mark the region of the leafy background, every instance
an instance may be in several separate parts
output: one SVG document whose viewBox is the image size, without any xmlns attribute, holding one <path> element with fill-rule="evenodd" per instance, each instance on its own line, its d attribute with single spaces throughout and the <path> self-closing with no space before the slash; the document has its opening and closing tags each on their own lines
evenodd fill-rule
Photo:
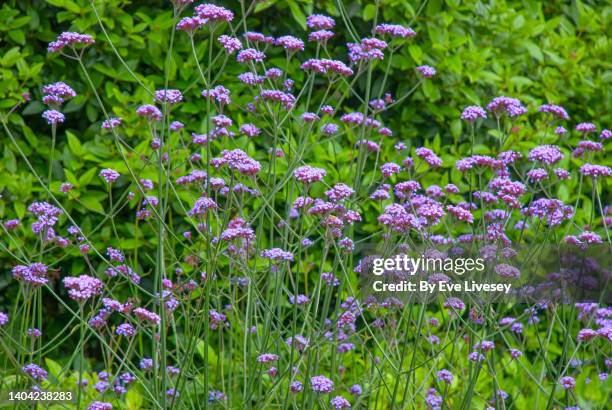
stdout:
<svg viewBox="0 0 612 410">
<path fill-rule="evenodd" d="M 609 126 L 611 117 L 611 46 L 608 36 L 612 7 L 598 2 L 564 1 L 414 1 L 396 0 L 339 2 L 326 0 L 318 1 L 274 0 L 261 3 L 248 25 L 275 36 L 288 33 L 304 37 L 305 17 L 313 12 L 322 12 L 336 17 L 338 25 L 332 48 L 337 56 L 345 54 L 344 42 L 351 41 L 352 33 L 369 33 L 374 20 L 410 25 L 418 35 L 398 51 L 384 91 L 400 96 L 415 85 L 413 66 L 423 64 L 435 66 L 439 74 L 433 80 L 425 81 L 410 100 L 395 108 L 384 123 L 394 130 L 396 138 L 412 146 L 424 143 L 440 152 L 443 146 L 447 180 L 453 180 L 452 166 L 455 159 L 467 152 L 467 132 L 459 118 L 462 108 L 471 104 L 485 105 L 492 97 L 502 94 L 520 98 L 533 112 L 539 104 L 547 102 L 563 105 L 569 112 L 573 122 L 592 121 L 604 127 Z M 128 123 L 135 122 L 135 107 L 151 99 L 119 61 L 104 38 L 89 0 L 4 0 L 0 9 L 0 112 L 5 113 L 20 100 L 23 92 L 30 91 L 33 100 L 8 118 L 20 145 L 39 174 L 46 175 L 50 146 L 50 130 L 41 118 L 41 85 L 64 80 L 80 94 L 63 108 L 68 120 L 59 130 L 52 190 L 56 191 L 61 181 L 69 181 L 76 187 L 66 208 L 77 212 L 84 230 L 89 232 L 103 219 L 105 188 L 96 176 L 100 168 L 111 167 L 123 171 L 111 138 L 100 131 L 102 112 L 76 65 L 67 60 L 46 53 L 47 44 L 61 32 L 70 30 L 93 34 L 99 41 L 87 50 L 86 63 L 107 107 Z M 150 88 L 160 88 L 172 19 L 170 1 L 105 0 L 94 3 L 113 43 L 128 66 Z M 28 204 L 38 197 L 42 189 L 4 132 L 0 138 L 0 193 L 0 219 L 23 218 Z M 170 70 L 174 88 L 192 91 L 190 96 L 197 95 L 196 70 L 187 41 L 176 43 L 174 63 Z M 534 145 L 543 124 L 519 122 L 513 131 L 515 143 L 523 149 Z M 194 125 L 204 121 L 198 116 L 203 110 L 202 99 L 188 98 L 177 110 L 177 118 Z M 0 308 L 10 305 L 10 267 L 14 262 L 0 253 Z M 575 200 L 575 181 L 559 186 L 557 196 L 566 201 Z M 476 151 L 487 154 L 495 140 L 482 135 Z M 111 237 L 110 228 L 101 227 L 92 239 L 103 243 Z M 143 138 L 145 130 L 126 126 L 127 138 Z M 80 258 L 64 262 L 66 272 L 78 273 Z M 349 29 L 339 18 L 338 7 L 344 7 L 352 19 Z M 148 245 L 136 237 L 121 247 L 131 249 Z M 302 78 L 297 60 L 289 66 L 291 78 Z M 223 5 L 235 10 L 239 9 L 238 1 L 227 1 Z M 585 216 L 590 214 L 591 200 L 584 197 Z M 311 155 L 333 156 L 327 151 L 314 149 Z M 222 76 L 233 77 L 239 72 L 230 67 Z M 129 231 L 128 221 L 119 231 Z M 376 2 L 382 12 L 377 15 Z"/>
</svg>

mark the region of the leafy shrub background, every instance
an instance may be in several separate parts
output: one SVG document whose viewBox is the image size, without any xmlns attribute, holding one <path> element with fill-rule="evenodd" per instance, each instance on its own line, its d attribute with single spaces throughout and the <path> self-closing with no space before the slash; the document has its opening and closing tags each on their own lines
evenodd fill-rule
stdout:
<svg viewBox="0 0 612 410">
<path fill-rule="evenodd" d="M 489 2 L 434 1 L 422 2 L 387 0 L 347 2 L 329 1 L 269 1 L 261 3 L 248 25 L 275 36 L 287 33 L 304 36 L 305 16 L 317 10 L 337 17 L 338 34 L 332 41 L 337 55 L 344 54 L 344 43 L 351 40 L 354 33 L 368 33 L 375 21 L 411 25 L 418 35 L 399 51 L 384 89 L 381 76 L 374 82 L 381 91 L 401 95 L 415 85 L 414 65 L 427 64 L 437 67 L 438 75 L 418 88 L 413 97 L 392 111 L 394 115 L 384 121 L 394 130 L 395 138 L 411 146 L 425 144 L 439 152 L 444 145 L 446 174 L 440 184 L 454 180 L 453 163 L 468 150 L 465 125 L 458 118 L 464 106 L 471 104 L 485 105 L 491 97 L 502 94 L 520 98 L 533 110 L 543 102 L 565 105 L 573 122 L 592 121 L 606 127 L 611 119 L 610 41 L 607 37 L 612 7 L 590 2 L 493 1 Z M 62 31 L 71 30 L 93 34 L 99 41 L 87 50 L 85 60 L 107 106 L 128 123 L 135 122 L 134 108 L 151 99 L 113 53 L 88 0 L 3 1 L 0 10 L 0 110 L 5 112 L 19 100 L 23 91 L 32 93 L 32 101 L 9 118 L 20 145 L 39 174 L 45 175 L 50 149 L 49 128 L 41 118 L 40 85 L 64 80 L 78 92 L 78 97 L 70 101 L 62 112 L 73 113 L 59 130 L 52 188 L 55 193 L 63 180 L 75 184 L 67 210 L 81 213 L 81 225 L 94 241 L 105 244 L 112 236 L 109 227 L 104 225 L 102 202 L 107 194 L 97 175 L 100 168 L 110 167 L 123 171 L 112 138 L 100 132 L 102 112 L 75 63 L 47 55 L 46 46 Z M 142 83 L 153 89 L 160 86 L 172 23 L 169 1 L 138 1 L 110 0 L 96 3 L 97 12 L 120 55 Z M 0 140 L 0 192 L 0 218 L 24 217 L 26 207 L 42 190 L 4 132 Z M 196 69 L 187 40 L 175 44 L 175 64 L 169 69 L 173 87 L 198 93 Z M 189 98 L 177 108 L 176 117 L 194 128 L 203 123 L 203 99 Z M 517 123 L 512 135 L 521 150 L 535 145 L 537 133 L 543 132 L 542 124 Z M 131 238 L 121 243 L 123 250 L 145 249 L 152 245 L 145 236 L 129 235 L 129 221 L 117 229 Z M 5 273 L 0 276 L 0 307 L 10 306 L 10 261 L 0 260 Z M 312 162 L 337 164 L 333 143 L 312 148 Z M 556 196 L 565 201 L 576 201 L 576 181 L 560 185 Z M 62 261 L 62 272 L 76 274 L 82 270 L 82 259 Z M 487 154 L 495 139 L 480 135 L 477 153 Z M 297 58 L 288 66 L 291 78 L 302 78 Z M 353 180 L 349 169 L 337 169 L 333 179 Z M 344 7 L 352 19 L 348 27 L 339 16 L 338 7 Z M 587 192 L 580 201 L 589 216 L 592 203 Z M 140 137 L 138 128 L 127 127 L 127 138 Z M 231 77 L 240 73 L 231 67 L 220 75 Z M 236 11 L 241 5 L 236 0 L 223 3 Z M 284 68 L 284 57 L 272 57 L 272 61 Z M 207 40 L 198 35 L 197 40 L 204 46 Z M 361 227 L 366 232 L 376 227 Z M 49 313 L 58 307 L 50 304 Z M 377 14 L 376 2 L 382 12 Z"/>
</svg>

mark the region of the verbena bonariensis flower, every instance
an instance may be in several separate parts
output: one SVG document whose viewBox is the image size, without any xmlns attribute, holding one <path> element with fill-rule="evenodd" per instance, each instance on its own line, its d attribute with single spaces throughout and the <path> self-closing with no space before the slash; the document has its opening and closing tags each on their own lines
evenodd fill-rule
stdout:
<svg viewBox="0 0 612 410">
<path fill-rule="evenodd" d="M 318 375 L 320 376 L 315 376 L 311 377 L 310 381 L 311 387 L 315 392 L 320 393 L 329 393 L 334 390 L 334 385 L 333 381 L 322 375 Z"/>
<path fill-rule="evenodd" d="M 336 396 L 330 400 L 330 404 L 333 408 L 337 410 L 344 409 L 350 409 L 351 405 L 349 401 L 343 397 L 339 395 L 337 396 Z"/>
<path fill-rule="evenodd" d="M 136 334 L 136 330 L 131 324 L 127 323 L 122 323 L 124 324 L 119 325 L 116 330 L 116 334 L 119 335 L 126 337 L 131 337 L 135 335 Z"/>
<path fill-rule="evenodd" d="M 236 59 L 239 63 L 252 62 L 257 62 L 261 63 L 267 56 L 262 52 L 252 48 L 248 48 L 240 51 L 237 55 Z"/>
<path fill-rule="evenodd" d="M 597 127 L 596 125 L 592 123 L 584 122 L 585 123 L 580 123 L 575 127 L 576 131 L 578 131 L 586 135 L 586 134 L 597 131 Z"/>
<path fill-rule="evenodd" d="M 337 202 L 347 198 L 356 192 L 352 188 L 347 185 L 343 183 L 339 183 L 334 185 L 331 189 L 325 192 L 325 194 L 331 202 Z"/>
<path fill-rule="evenodd" d="M 260 163 L 250 157 L 243 151 L 239 149 L 229 151 L 227 150 L 222 151 L 222 156 L 219 158 L 214 158 L 213 166 L 218 167 L 226 165 L 232 170 L 237 171 L 244 175 L 254 175 L 260 171 L 261 167 Z"/>
<path fill-rule="evenodd" d="M 193 217 L 196 216 L 204 216 L 208 210 L 212 209 L 213 210 L 217 208 L 217 204 L 211 198 L 205 197 L 200 197 L 195 203 L 192 209 L 188 213 L 188 215 Z"/>
<path fill-rule="evenodd" d="M 317 30 L 326 29 L 333 29 L 335 25 L 334 19 L 328 16 L 319 14 L 314 14 L 307 17 L 306 23 L 308 28 Z"/>
<path fill-rule="evenodd" d="M 294 105 L 296 99 L 292 94 L 288 93 L 278 90 L 266 89 L 262 90 L 256 101 L 260 101 L 260 100 L 279 103 L 286 109 L 291 109 Z"/>
<path fill-rule="evenodd" d="M 160 317 L 156 313 L 148 311 L 147 309 L 142 308 L 138 307 L 140 308 L 135 308 L 132 313 L 139 319 L 143 321 L 152 323 L 153 324 L 158 325 L 161 321 Z"/>
<path fill-rule="evenodd" d="M 48 267 L 42 263 L 36 262 L 29 265 L 18 265 L 12 268 L 12 274 L 14 279 L 21 281 L 29 285 L 36 287 L 42 286 L 48 283 L 48 279 L 47 275 L 48 271 Z"/>
<path fill-rule="evenodd" d="M 437 156 L 430 148 L 420 147 L 415 150 L 416 155 L 421 158 L 432 167 L 440 167 L 443 163 L 442 159 Z"/>
<path fill-rule="evenodd" d="M 198 16 L 206 21 L 206 23 L 229 22 L 233 20 L 234 16 L 233 12 L 223 7 L 217 6 L 213 4 L 201 4 L 195 8 L 195 11 Z"/>
<path fill-rule="evenodd" d="M 63 282 L 68 291 L 70 298 L 78 302 L 84 302 L 93 297 L 101 294 L 103 288 L 103 284 L 99 279 L 86 275 L 81 275 L 77 277 L 68 277 L 64 278 Z"/>
<path fill-rule="evenodd" d="M 87 46 L 95 43 L 93 37 L 89 35 L 73 32 L 62 32 L 58 37 L 56 41 L 49 43 L 48 47 L 48 51 L 53 53 L 62 51 L 66 47 Z"/>
<path fill-rule="evenodd" d="M 324 45 L 326 44 L 326 42 L 334 36 L 334 32 L 327 30 L 317 30 L 319 31 L 315 31 L 308 34 L 308 41 L 313 42 L 318 42 Z"/>
<path fill-rule="evenodd" d="M 5 326 L 9 321 L 9 315 L 4 312 L 0 312 L 0 326 Z"/>
<path fill-rule="evenodd" d="M 536 147 L 529 152 L 528 159 L 532 161 L 539 161 L 548 165 L 552 165 L 561 160 L 564 156 L 558 147 L 553 145 L 544 145 Z"/>
<path fill-rule="evenodd" d="M 247 40 L 247 41 L 255 43 L 262 43 L 270 45 L 274 44 L 274 38 L 271 36 L 265 36 L 264 34 L 257 32 L 248 31 L 244 34 Z"/>
<path fill-rule="evenodd" d="M 327 172 L 323 169 L 309 166 L 303 166 L 294 170 L 293 174 L 295 178 L 299 181 L 304 183 L 309 184 L 323 180 Z"/>
<path fill-rule="evenodd" d="M 495 266 L 494 270 L 495 272 L 496 273 L 502 277 L 507 278 L 519 278 L 520 276 L 520 272 L 517 268 L 513 266 L 508 264 L 503 263 Z"/>
<path fill-rule="evenodd" d="M 451 384 L 454 378 L 452 373 L 446 369 L 443 369 L 437 372 L 438 380 L 443 381 L 449 384 Z"/>
<path fill-rule="evenodd" d="M 275 40 L 275 44 L 283 47 L 285 50 L 295 52 L 304 50 L 304 42 L 296 37 L 288 35 L 279 37 Z"/>
<path fill-rule="evenodd" d="M 482 107 L 478 106 L 467 106 L 463 111 L 461 115 L 461 119 L 469 122 L 473 122 L 477 120 L 479 118 L 486 119 L 487 117 L 485 110 Z"/>
<path fill-rule="evenodd" d="M 231 103 L 230 95 L 230 91 L 226 88 L 222 86 L 217 86 L 210 90 L 203 90 L 201 93 L 202 97 L 212 99 L 218 103 L 222 105 L 226 105 Z"/>
<path fill-rule="evenodd" d="M 608 139 L 612 138 L 612 131 L 611 131 L 608 129 L 603 129 L 601 133 L 600 134 L 599 138 L 602 139 Z"/>
<path fill-rule="evenodd" d="M 54 125 L 59 124 L 64 122 L 65 118 L 64 114 L 56 110 L 47 110 L 42 113 L 42 117 L 46 120 L 49 125 Z"/>
<path fill-rule="evenodd" d="M 612 175 L 612 170 L 610 167 L 602 165 L 592 164 L 587 163 L 580 167 L 580 173 L 585 176 L 588 176 L 594 178 L 604 177 L 608 177 Z"/>
<path fill-rule="evenodd" d="M 394 38 L 407 38 L 415 36 L 416 34 L 413 29 L 399 25 L 391 24 L 380 24 L 375 27 L 375 32 L 380 35 L 388 35 Z"/>
<path fill-rule="evenodd" d="M 104 129 L 112 129 L 117 127 L 122 124 L 122 119 L 120 118 L 115 117 L 111 117 L 108 119 L 103 121 L 101 127 Z"/>
<path fill-rule="evenodd" d="M 266 258 L 273 262 L 286 261 L 293 261 L 294 257 L 292 253 L 283 250 L 279 248 L 274 248 L 270 249 L 266 249 L 261 252 L 261 257 Z"/>
<path fill-rule="evenodd" d="M 87 410 L 112 410 L 113 408 L 112 404 L 107 402 L 95 401 L 94 400 L 87 408 Z"/>
<path fill-rule="evenodd" d="M 191 35 L 192 35 L 207 22 L 198 16 L 194 16 L 192 17 L 186 17 L 182 18 L 176 26 L 177 30 L 183 31 Z"/>
<path fill-rule="evenodd" d="M 321 74 L 333 74 L 331 73 L 339 74 L 343 76 L 349 76 L 353 74 L 353 70 L 340 61 L 327 59 L 309 59 L 301 65 L 302 70 L 311 71 Z"/>
<path fill-rule="evenodd" d="M 432 67 L 427 65 L 424 65 L 416 67 L 416 69 L 423 77 L 428 78 L 435 76 L 436 72 L 436 70 Z"/>
<path fill-rule="evenodd" d="M 218 39 L 219 42 L 224 48 L 228 54 L 232 54 L 242 49 L 242 45 L 241 41 L 237 38 L 226 35 L 221 35 Z"/>
<path fill-rule="evenodd" d="M 156 107 L 152 105 L 147 104 L 140 106 L 136 111 L 137 115 L 144 117 L 145 117 L 150 120 L 154 120 L 157 121 L 161 120 L 162 116 L 162 114 L 160 110 Z"/>
<path fill-rule="evenodd" d="M 382 60 L 384 57 L 383 49 L 387 48 L 387 43 L 382 40 L 371 38 L 365 38 L 359 43 L 347 43 L 349 60 L 354 63 L 376 59 Z"/>
<path fill-rule="evenodd" d="M 496 97 L 487 105 L 487 109 L 492 112 L 496 115 L 500 115 L 502 113 L 506 113 L 510 117 L 515 117 L 526 113 L 527 110 L 518 99 L 502 96 Z"/>
<path fill-rule="evenodd" d="M 34 379 L 34 380 L 38 382 L 46 380 L 48 375 L 46 371 L 42 368 L 35 364 L 31 363 L 22 367 L 22 371 Z"/>
<path fill-rule="evenodd" d="M 563 376 L 559 381 L 559 382 L 565 390 L 572 390 L 576 387 L 576 382 L 574 378 L 570 376 Z"/>
<path fill-rule="evenodd" d="M 257 361 L 259 363 L 268 363 L 273 361 L 277 361 L 279 358 L 279 356 L 275 354 L 267 353 L 265 353 L 258 356 Z"/>
<path fill-rule="evenodd" d="M 180 91 L 175 89 L 169 89 L 167 90 L 156 90 L 154 94 L 155 96 L 155 100 L 159 103 L 167 103 L 173 105 L 179 103 L 183 101 L 183 97 Z"/>
<path fill-rule="evenodd" d="M 561 106 L 550 104 L 542 104 L 538 109 L 539 113 L 540 112 L 551 114 L 551 115 L 560 119 L 566 120 L 569 119 L 569 116 L 564 108 Z"/>
<path fill-rule="evenodd" d="M 42 89 L 42 93 L 59 97 L 63 99 L 73 98 L 77 95 L 75 91 L 69 86 L 63 82 L 58 82 L 46 85 Z"/>
<path fill-rule="evenodd" d="M 110 168 L 107 168 L 100 171 L 99 176 L 103 178 L 109 184 L 114 182 L 119 178 L 120 174 L 116 171 Z"/>
</svg>

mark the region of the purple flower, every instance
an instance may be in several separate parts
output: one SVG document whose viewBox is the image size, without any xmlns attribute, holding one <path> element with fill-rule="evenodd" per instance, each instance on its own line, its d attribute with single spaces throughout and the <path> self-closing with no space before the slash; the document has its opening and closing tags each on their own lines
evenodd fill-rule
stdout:
<svg viewBox="0 0 612 410">
<path fill-rule="evenodd" d="M 612 138 L 612 131 L 611 131 L 608 129 L 603 129 L 599 137 L 601 139 L 608 139 Z"/>
<path fill-rule="evenodd" d="M 432 67 L 431 66 L 423 65 L 424 66 L 420 66 L 416 67 L 416 70 L 421 73 L 422 76 L 426 78 L 430 78 L 434 76 L 436 74 L 436 70 Z"/>
<path fill-rule="evenodd" d="M 559 381 L 559 382 L 565 390 L 572 390 L 576 387 L 576 382 L 574 378 L 570 376 L 563 376 Z"/>
<path fill-rule="evenodd" d="M 299 381 L 293 381 L 290 385 L 290 391 L 293 393 L 297 393 L 302 391 L 303 390 L 303 386 L 301 382 Z"/>
<path fill-rule="evenodd" d="M 508 264 L 503 263 L 495 266 L 494 270 L 495 272 L 496 273 L 502 277 L 507 278 L 519 278 L 520 276 L 520 271 L 515 267 Z"/>
<path fill-rule="evenodd" d="M 67 46 L 73 47 L 80 46 L 85 46 L 90 45 L 95 43 L 94 39 L 90 35 L 82 34 L 74 32 L 62 32 L 58 37 L 56 41 L 49 43 L 48 48 L 48 52 L 54 53 L 62 51 Z"/>
<path fill-rule="evenodd" d="M 315 182 L 322 181 L 326 174 L 326 172 L 324 169 L 307 166 L 303 166 L 294 170 L 293 174 L 296 179 L 301 182 L 306 184 L 310 184 Z"/>
<path fill-rule="evenodd" d="M 494 98 L 487 106 L 487 109 L 498 115 L 504 111 L 509 117 L 515 117 L 523 114 L 527 112 L 527 110 L 518 99 L 502 96 Z"/>
<path fill-rule="evenodd" d="M 585 176 L 589 176 L 593 178 L 602 177 L 608 177 L 612 175 L 612 170 L 610 167 L 601 165 L 591 164 L 587 163 L 580 167 L 580 173 Z"/>
<path fill-rule="evenodd" d="M 361 385 L 357 384 L 354 384 L 349 390 L 350 393 L 355 396 L 360 396 L 362 393 L 362 389 Z"/>
<path fill-rule="evenodd" d="M 47 274 L 48 270 L 47 266 L 39 262 L 28 265 L 18 265 L 12 268 L 12 272 L 13 278 L 19 281 L 22 281 L 34 287 L 38 287 L 44 285 L 48 282 Z"/>
<path fill-rule="evenodd" d="M 294 257 L 292 253 L 284 251 L 279 248 L 274 248 L 270 249 L 266 249 L 261 252 L 261 257 L 266 258 L 273 262 L 286 261 L 293 261 Z"/>
<path fill-rule="evenodd" d="M 288 35 L 279 37 L 275 40 L 275 44 L 282 46 L 286 50 L 294 52 L 299 51 L 304 51 L 304 42 L 298 38 Z"/>
<path fill-rule="evenodd" d="M 60 123 L 64 123 L 65 117 L 61 112 L 54 110 L 46 110 L 42 113 L 42 117 L 46 120 L 49 125 L 55 125 Z"/>
<path fill-rule="evenodd" d="M 417 34 L 411 28 L 393 24 L 381 24 L 376 26 L 375 30 L 377 34 L 382 35 L 388 35 L 394 38 L 407 38 L 415 36 Z"/>
<path fill-rule="evenodd" d="M 257 361 L 259 363 L 268 363 L 273 361 L 277 361 L 279 358 L 279 356 L 275 354 L 267 353 L 265 353 L 258 356 Z"/>
<path fill-rule="evenodd" d="M 347 185 L 343 183 L 339 183 L 335 185 L 331 189 L 325 192 L 325 194 L 331 202 L 337 202 L 347 198 L 352 195 L 353 195 L 355 191 Z"/>
<path fill-rule="evenodd" d="M 42 92 L 45 94 L 57 97 L 63 100 L 63 99 L 72 98 L 76 97 L 76 92 L 69 86 L 63 82 L 57 82 L 50 84 L 46 85 L 42 88 Z"/>
<path fill-rule="evenodd" d="M 311 377 L 310 381 L 311 387 L 315 392 L 322 393 L 329 393 L 334 390 L 334 385 L 333 381 L 322 375 L 318 375 L 320 376 L 315 376 Z"/>
<path fill-rule="evenodd" d="M 487 117 L 485 110 L 482 107 L 478 106 L 467 106 L 463 111 L 461 115 L 461 119 L 469 122 L 473 122 L 477 120 L 479 118 L 486 119 Z"/>
<path fill-rule="evenodd" d="M 94 400 L 87 408 L 87 410 L 112 410 L 113 408 L 112 404 L 107 402 L 95 401 Z"/>
<path fill-rule="evenodd" d="M 264 34 L 256 32 L 247 32 L 246 31 L 245 36 L 249 42 L 259 43 L 259 42 L 271 45 L 272 44 L 274 43 L 274 38 L 270 36 L 265 36 Z"/>
<path fill-rule="evenodd" d="M 166 90 L 156 90 L 154 94 L 155 94 L 155 98 L 156 102 L 161 103 L 167 103 L 171 105 L 179 103 L 183 101 L 183 97 L 180 91 L 175 89 L 170 89 Z"/>
<path fill-rule="evenodd" d="M 214 210 L 218 207 L 215 201 L 207 197 L 204 196 L 197 199 L 193 207 L 187 214 L 192 217 L 199 216 L 205 216 L 207 211 L 210 209 Z"/>
<path fill-rule="evenodd" d="M 559 161 L 564 157 L 560 150 L 557 146 L 551 145 L 543 145 L 535 148 L 530 151 L 528 157 L 529 161 L 539 161 L 548 165 L 551 165 Z"/>
<path fill-rule="evenodd" d="M 323 15 L 319 14 L 314 14 L 307 17 L 307 27 L 311 29 L 321 30 L 322 29 L 333 29 L 335 25 L 334 19 L 328 16 Z"/>
<path fill-rule="evenodd" d="M 431 167 L 438 167 L 442 166 L 443 162 L 432 150 L 424 147 L 420 147 L 415 150 L 416 155 L 421 158 L 425 160 Z"/>
<path fill-rule="evenodd" d="M 207 22 L 198 16 L 194 16 L 192 17 L 186 17 L 182 18 L 176 26 L 177 30 L 183 31 L 191 35 L 192 35 Z"/>
<path fill-rule="evenodd" d="M 335 35 L 334 34 L 333 32 L 328 30 L 319 30 L 309 33 L 308 37 L 308 41 L 313 42 L 318 42 L 324 44 Z"/>
<path fill-rule="evenodd" d="M 119 325 L 116 330 L 117 335 L 120 335 L 126 337 L 131 337 L 135 335 L 136 334 L 136 330 L 135 329 L 131 324 L 127 323 L 122 323 L 124 324 Z"/>
<path fill-rule="evenodd" d="M 43 381 L 47 379 L 47 372 L 42 368 L 35 364 L 31 363 L 26 365 L 22 367 L 22 371 L 27 374 L 31 377 L 36 381 Z"/>
<path fill-rule="evenodd" d="M 106 182 L 110 184 L 114 182 L 119 178 L 120 174 L 116 171 L 110 168 L 108 168 L 100 171 L 99 176 L 105 179 Z"/>
<path fill-rule="evenodd" d="M 156 107 L 152 105 L 146 104 L 139 107 L 136 112 L 139 116 L 145 117 L 150 120 L 154 120 L 157 121 L 161 120 L 162 116 L 162 114 L 160 110 Z"/>
<path fill-rule="evenodd" d="M 264 53 L 252 48 L 248 48 L 239 52 L 236 58 L 237 61 L 241 63 L 250 62 L 257 62 L 261 63 L 266 57 Z"/>
<path fill-rule="evenodd" d="M 439 380 L 447 383 L 450 384 L 452 383 L 454 377 L 452 373 L 449 371 L 445 369 L 443 369 L 439 371 L 438 370 L 437 375 Z"/>
<path fill-rule="evenodd" d="M 349 76 L 353 74 L 353 70 L 341 61 L 328 59 L 309 59 L 301 65 L 301 69 L 307 71 L 312 71 L 316 73 L 323 74 L 338 74 L 344 76 Z"/>
<path fill-rule="evenodd" d="M 103 284 L 99 279 L 86 275 L 81 275 L 77 277 L 66 277 L 63 281 L 64 285 L 68 291 L 70 298 L 78 302 L 84 302 L 93 296 L 100 295 L 103 288 Z"/>
<path fill-rule="evenodd" d="M 221 35 L 218 39 L 220 44 L 222 45 L 228 54 L 232 54 L 242 49 L 242 45 L 241 41 L 237 38 L 225 35 Z"/>
<path fill-rule="evenodd" d="M 336 396 L 330 400 L 330 403 L 333 408 L 337 410 L 342 409 L 350 409 L 351 405 L 349 401 L 343 397 L 338 395 L 339 396 Z"/>
<path fill-rule="evenodd" d="M 4 313 L 5 312 L 0 312 L 0 326 L 4 326 L 9 322 L 9 318 L 8 314 Z"/>
<path fill-rule="evenodd" d="M 561 106 L 549 104 L 544 104 L 539 107 L 538 110 L 540 112 L 551 114 L 551 115 L 560 119 L 564 119 L 565 120 L 569 119 L 569 116 L 564 108 Z"/>
<path fill-rule="evenodd" d="M 234 15 L 231 11 L 226 8 L 206 3 L 208 4 L 202 4 L 196 7 L 195 11 L 198 16 L 203 19 L 208 23 L 226 22 L 230 23 L 233 19 Z"/>
<path fill-rule="evenodd" d="M 575 127 L 576 131 L 582 132 L 582 133 L 586 134 L 597 131 L 597 127 L 595 124 L 591 123 L 583 122 L 585 123 L 580 123 Z"/>
<path fill-rule="evenodd" d="M 115 117 L 111 117 L 108 119 L 103 121 L 102 124 L 102 128 L 105 129 L 112 129 L 117 127 L 122 124 L 122 119 L 120 118 Z"/>
</svg>

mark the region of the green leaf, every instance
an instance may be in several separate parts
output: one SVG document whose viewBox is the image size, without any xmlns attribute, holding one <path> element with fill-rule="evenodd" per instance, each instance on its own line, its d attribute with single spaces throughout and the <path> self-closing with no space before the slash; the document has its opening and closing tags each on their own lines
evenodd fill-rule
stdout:
<svg viewBox="0 0 612 410">
<path fill-rule="evenodd" d="M 291 11 L 292 16 L 295 20 L 301 27 L 304 31 L 306 28 L 306 17 L 299 6 L 299 5 L 292 1 L 289 1 L 288 3 Z"/>
<path fill-rule="evenodd" d="M 208 345 L 208 358 L 209 364 L 216 368 L 218 361 L 218 359 L 217 354 L 212 346 Z M 205 351 L 206 345 L 204 341 L 203 340 L 199 340 L 196 347 L 197 347 L 198 352 L 202 359 L 204 359 L 205 355 Z"/>
<path fill-rule="evenodd" d="M 96 197 L 89 195 L 86 196 L 82 197 L 78 200 L 88 209 L 102 214 L 104 214 L 104 209 L 102 205 Z"/>
<path fill-rule="evenodd" d="M 418 45 L 412 44 L 408 47 L 408 50 L 410 55 L 417 64 L 421 64 L 422 62 L 423 53 L 421 48 Z"/>
<path fill-rule="evenodd" d="M 143 399 L 142 395 L 138 392 L 136 388 L 132 388 L 127 392 L 126 397 L 126 402 L 129 410 L 135 410 L 140 409 L 143 403 Z"/>
<path fill-rule="evenodd" d="M 78 138 L 73 134 L 69 131 L 66 131 L 67 138 L 69 147 L 72 152 L 77 156 L 81 156 L 85 154 L 86 152 L 83 148 Z"/>
<path fill-rule="evenodd" d="M 543 61 L 543 54 L 539 47 L 534 43 L 528 40 L 524 40 L 521 44 L 528 52 L 532 57 L 539 61 Z"/>
<path fill-rule="evenodd" d="M 95 168 L 91 168 L 82 175 L 81 176 L 78 180 L 80 187 L 83 187 L 90 183 L 94 176 L 95 176 L 97 169 Z"/>
<path fill-rule="evenodd" d="M 363 20 L 368 21 L 374 19 L 377 9 L 376 5 L 372 4 L 368 4 L 364 7 L 363 12 Z"/>
<path fill-rule="evenodd" d="M 57 379 L 59 380 L 62 373 L 63 373 L 62 366 L 60 365 L 56 362 L 49 358 L 45 358 L 45 363 L 51 375 L 52 375 Z"/>
</svg>

